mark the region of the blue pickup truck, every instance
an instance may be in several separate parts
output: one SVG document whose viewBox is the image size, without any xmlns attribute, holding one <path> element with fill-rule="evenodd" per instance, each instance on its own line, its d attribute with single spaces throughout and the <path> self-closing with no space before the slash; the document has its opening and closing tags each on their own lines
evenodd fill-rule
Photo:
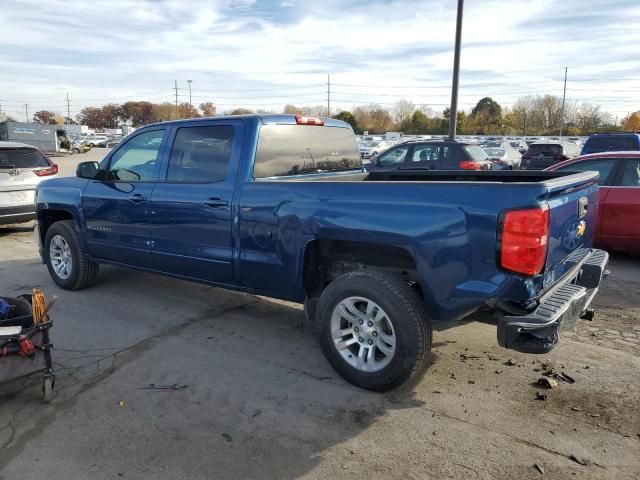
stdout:
<svg viewBox="0 0 640 480">
<path fill-rule="evenodd" d="M 108 263 L 304 304 L 307 321 L 313 325 L 328 361 L 347 380 L 366 389 L 384 391 L 402 384 L 425 364 L 430 354 L 433 329 L 447 328 L 472 315 L 492 317 L 497 325 L 497 340 L 502 346 L 524 352 L 545 353 L 558 343 L 560 330 L 573 327 L 577 318 L 593 315 L 589 305 L 607 271 L 608 253 L 591 248 L 596 215 L 598 189 L 596 172 L 517 172 L 404 170 L 373 173 L 364 172 L 353 133 L 348 124 L 334 119 L 287 115 L 253 115 L 176 121 L 145 126 L 124 140 L 100 162 L 79 163 L 76 177 L 58 178 L 41 183 L 36 193 L 37 231 L 43 260 L 55 282 L 64 289 L 79 290 L 95 282 L 99 264 Z"/>
</svg>

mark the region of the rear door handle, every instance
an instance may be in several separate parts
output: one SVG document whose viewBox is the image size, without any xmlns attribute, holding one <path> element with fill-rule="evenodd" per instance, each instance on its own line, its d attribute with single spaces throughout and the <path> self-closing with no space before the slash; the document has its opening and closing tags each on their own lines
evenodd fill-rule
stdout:
<svg viewBox="0 0 640 480">
<path fill-rule="evenodd" d="M 219 198 L 211 198 L 205 201 L 204 200 L 204 204 L 212 208 L 219 208 L 228 206 L 228 201 L 223 200 Z"/>
<path fill-rule="evenodd" d="M 134 203 L 139 203 L 143 202 L 147 200 L 147 198 L 141 194 L 134 194 L 129 197 L 129 200 Z"/>
</svg>

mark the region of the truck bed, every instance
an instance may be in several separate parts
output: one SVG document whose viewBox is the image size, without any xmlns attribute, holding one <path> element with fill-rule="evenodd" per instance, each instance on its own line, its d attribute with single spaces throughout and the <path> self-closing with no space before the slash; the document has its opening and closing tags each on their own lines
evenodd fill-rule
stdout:
<svg viewBox="0 0 640 480">
<path fill-rule="evenodd" d="M 583 172 L 551 171 L 472 171 L 434 170 L 400 170 L 391 172 L 370 172 L 354 171 L 334 173 L 302 175 L 258 179 L 254 181 L 261 182 L 358 182 L 364 181 L 369 182 L 459 182 L 524 184 L 529 185 L 535 184 L 539 186 L 556 187 L 582 181 L 589 183 L 595 183 L 595 177 L 591 174 Z"/>
</svg>

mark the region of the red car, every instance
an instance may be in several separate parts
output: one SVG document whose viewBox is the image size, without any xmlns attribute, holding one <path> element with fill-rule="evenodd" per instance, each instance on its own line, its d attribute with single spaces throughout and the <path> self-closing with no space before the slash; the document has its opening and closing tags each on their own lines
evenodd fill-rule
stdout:
<svg viewBox="0 0 640 480">
<path fill-rule="evenodd" d="M 597 171 L 601 174 L 598 182 L 600 187 L 599 198 L 598 223 L 596 227 L 595 243 L 599 248 L 640 253 L 640 150 L 630 152 L 605 152 L 586 155 L 561 162 L 545 170 Z"/>
</svg>

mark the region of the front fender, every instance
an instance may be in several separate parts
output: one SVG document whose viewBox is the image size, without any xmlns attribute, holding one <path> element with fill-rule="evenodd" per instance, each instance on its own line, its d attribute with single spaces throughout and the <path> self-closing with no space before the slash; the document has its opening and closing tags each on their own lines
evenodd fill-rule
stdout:
<svg viewBox="0 0 640 480">
<path fill-rule="evenodd" d="M 82 194 L 88 180 L 71 177 L 69 178 L 59 178 L 50 180 L 43 182 L 37 187 L 35 197 L 36 225 L 40 241 L 42 244 L 48 228 L 55 220 L 69 218 L 73 219 L 80 230 L 84 230 L 84 220 L 82 212 Z"/>
</svg>

